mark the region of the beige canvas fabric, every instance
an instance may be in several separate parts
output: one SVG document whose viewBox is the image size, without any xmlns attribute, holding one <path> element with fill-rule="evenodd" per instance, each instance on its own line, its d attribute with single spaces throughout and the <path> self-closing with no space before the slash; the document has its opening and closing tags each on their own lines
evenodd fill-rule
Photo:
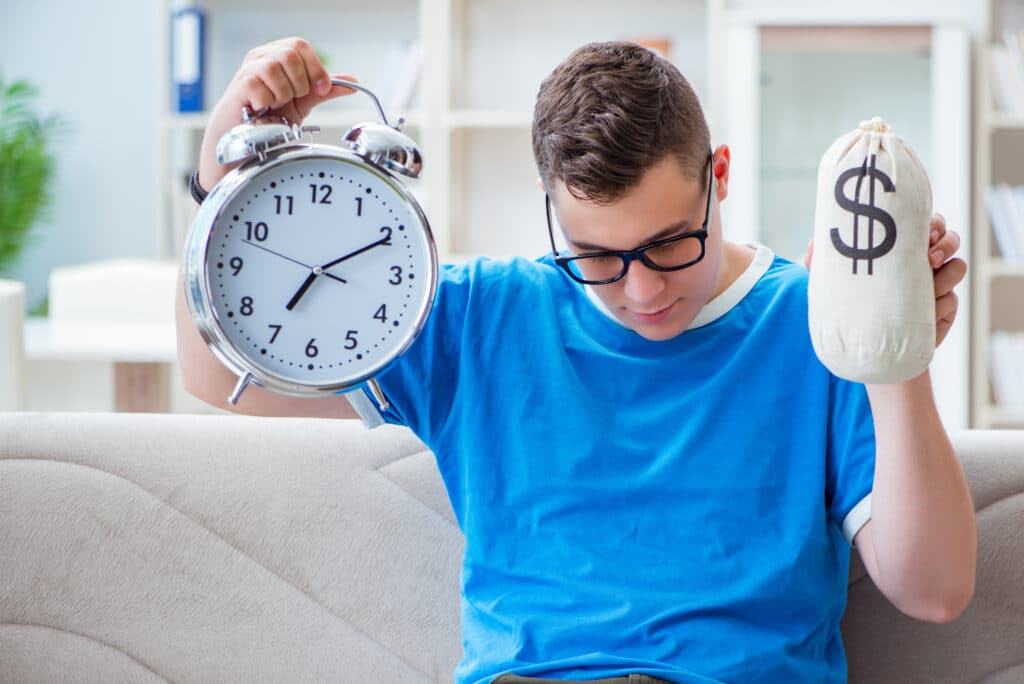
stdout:
<svg viewBox="0 0 1024 684">
<path fill-rule="evenodd" d="M 814 349 L 823 363 L 838 376 L 857 382 L 892 383 L 912 378 L 927 368 L 935 348 L 935 305 L 933 277 L 928 254 L 932 201 L 930 185 L 922 164 L 905 141 L 877 116 L 837 139 L 822 157 L 819 167 L 813 255 L 808 288 L 809 326 Z"/>
</svg>

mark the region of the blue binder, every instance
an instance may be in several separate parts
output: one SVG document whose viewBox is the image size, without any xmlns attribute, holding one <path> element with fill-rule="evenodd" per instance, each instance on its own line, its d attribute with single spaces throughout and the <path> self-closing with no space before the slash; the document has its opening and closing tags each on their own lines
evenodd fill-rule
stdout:
<svg viewBox="0 0 1024 684">
<path fill-rule="evenodd" d="M 173 104 L 178 112 L 201 112 L 205 106 L 203 100 L 205 61 L 204 49 L 205 37 L 205 18 L 201 8 L 190 6 L 175 10 L 172 14 L 171 66 L 172 70 L 172 81 L 174 85 Z"/>
</svg>

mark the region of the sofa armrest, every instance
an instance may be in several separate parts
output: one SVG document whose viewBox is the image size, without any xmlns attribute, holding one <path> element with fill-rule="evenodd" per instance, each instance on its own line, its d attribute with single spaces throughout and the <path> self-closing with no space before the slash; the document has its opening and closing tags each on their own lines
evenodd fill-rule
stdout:
<svg viewBox="0 0 1024 684">
<path fill-rule="evenodd" d="M 852 565 L 848 607 L 842 623 L 851 683 L 900 684 L 945 682 L 956 683 L 1012 684 L 1024 681 L 1024 498 L 1024 431 L 966 431 L 950 435 L 965 472 L 975 505 L 979 533 L 978 564 L 975 595 L 968 609 L 955 621 L 947 625 L 924 623 L 903 615 L 881 595 L 856 559 Z"/>
</svg>

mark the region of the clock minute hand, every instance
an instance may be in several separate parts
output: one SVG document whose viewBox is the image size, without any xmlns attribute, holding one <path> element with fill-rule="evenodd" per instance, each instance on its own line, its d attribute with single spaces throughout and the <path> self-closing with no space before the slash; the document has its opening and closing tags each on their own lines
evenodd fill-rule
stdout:
<svg viewBox="0 0 1024 684">
<path fill-rule="evenodd" d="M 342 262 L 378 246 L 390 244 L 390 237 L 386 237 L 360 248 L 325 264 L 321 267 L 325 270 L 334 266 Z"/>
<path fill-rule="evenodd" d="M 309 269 L 313 268 L 311 266 L 285 255 L 249 240 L 242 240 L 242 242 L 246 244 L 291 262 Z"/>
<path fill-rule="evenodd" d="M 275 256 L 279 256 L 287 261 L 298 264 L 303 267 L 312 270 L 313 267 L 296 259 L 278 252 L 268 249 L 249 240 L 242 240 L 247 245 L 251 245 L 257 249 L 259 249 L 269 253 Z M 331 273 L 321 273 L 321 275 L 327 275 L 333 281 L 337 281 L 340 283 L 349 283 L 343 277 L 339 277 Z"/>
<path fill-rule="evenodd" d="M 258 245 L 250 240 L 242 240 L 247 245 L 251 245 L 257 249 L 259 249 L 269 253 L 275 256 L 279 256 L 287 261 L 298 264 L 304 268 L 308 268 L 311 270 L 313 267 L 308 264 L 281 253 L 282 252 L 276 252 L 261 245 Z M 337 281 L 340 283 L 349 283 L 343 277 L 339 277 L 331 273 L 321 273 L 321 275 L 327 275 L 333 281 Z"/>
</svg>

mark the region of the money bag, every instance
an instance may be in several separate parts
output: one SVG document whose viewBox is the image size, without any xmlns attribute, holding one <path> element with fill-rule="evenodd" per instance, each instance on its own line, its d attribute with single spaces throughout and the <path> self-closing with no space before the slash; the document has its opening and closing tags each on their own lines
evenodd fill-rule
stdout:
<svg viewBox="0 0 1024 684">
<path fill-rule="evenodd" d="M 922 164 L 905 141 L 877 116 L 837 139 L 825 153 L 819 166 L 814 231 L 814 246 L 808 285 L 809 329 L 814 351 L 825 366 L 835 375 L 853 381 L 867 383 L 898 383 L 925 371 L 935 351 L 935 302 L 933 274 L 928 255 L 932 201 L 930 185 Z"/>
</svg>

